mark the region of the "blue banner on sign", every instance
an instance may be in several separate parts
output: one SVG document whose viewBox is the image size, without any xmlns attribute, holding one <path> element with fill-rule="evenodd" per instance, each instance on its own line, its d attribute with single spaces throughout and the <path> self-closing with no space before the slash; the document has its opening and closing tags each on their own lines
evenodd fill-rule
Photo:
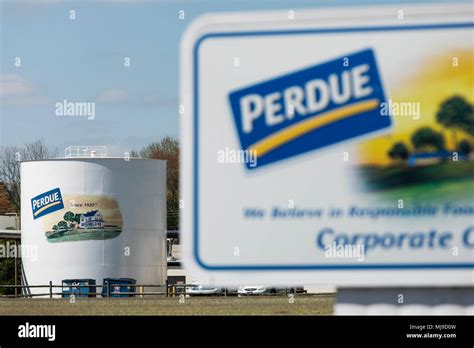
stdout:
<svg viewBox="0 0 474 348">
<path fill-rule="evenodd" d="M 380 104 L 386 101 L 374 54 L 371 49 L 367 49 L 256 84 L 230 93 L 229 99 L 241 147 L 257 158 L 257 163 L 246 163 L 247 169 L 253 169 L 297 155 L 389 127 L 391 123 L 391 117 L 380 114 Z"/>
<path fill-rule="evenodd" d="M 64 208 L 63 200 L 62 197 L 61 192 L 59 188 L 54 189 L 46 192 L 35 197 L 31 199 L 32 209 L 34 220 L 40 217 Z"/>
</svg>

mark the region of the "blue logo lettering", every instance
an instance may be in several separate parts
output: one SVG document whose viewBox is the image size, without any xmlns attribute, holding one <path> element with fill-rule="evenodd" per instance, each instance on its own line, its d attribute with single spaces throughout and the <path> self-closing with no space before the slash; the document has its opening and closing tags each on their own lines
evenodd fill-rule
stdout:
<svg viewBox="0 0 474 348">
<path fill-rule="evenodd" d="M 300 154 L 389 127 L 391 123 L 391 117 L 380 115 L 380 104 L 386 100 L 373 51 L 368 49 L 265 81 L 230 93 L 229 100 L 242 149 L 254 152 L 259 160 L 255 167 L 246 162 L 247 169 L 253 169 Z"/>
<path fill-rule="evenodd" d="M 63 200 L 62 197 L 61 192 L 59 188 L 54 189 L 39 195 L 31 199 L 32 210 L 34 219 L 36 219 L 40 217 L 64 208 Z"/>
</svg>

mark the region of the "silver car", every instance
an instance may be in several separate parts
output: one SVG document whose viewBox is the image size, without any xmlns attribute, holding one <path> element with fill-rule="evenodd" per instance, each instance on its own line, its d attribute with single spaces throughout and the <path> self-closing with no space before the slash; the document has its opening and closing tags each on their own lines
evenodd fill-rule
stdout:
<svg viewBox="0 0 474 348">
<path fill-rule="evenodd" d="M 214 296 L 212 295 L 219 296 L 224 295 L 225 291 L 225 289 L 224 288 L 216 287 L 205 286 L 200 284 L 193 284 L 193 285 L 186 287 L 186 294 L 190 295 L 191 296 Z"/>
<path fill-rule="evenodd" d="M 238 290 L 238 294 L 241 295 L 255 295 L 272 294 L 276 294 L 281 290 L 274 287 L 266 286 L 241 286 Z"/>
<path fill-rule="evenodd" d="M 296 288 L 285 288 L 270 286 L 241 286 L 238 290 L 238 294 L 239 296 L 246 295 L 255 295 L 278 294 L 283 294 L 301 292 L 303 291 L 297 291 L 304 288 L 300 287 Z"/>
</svg>

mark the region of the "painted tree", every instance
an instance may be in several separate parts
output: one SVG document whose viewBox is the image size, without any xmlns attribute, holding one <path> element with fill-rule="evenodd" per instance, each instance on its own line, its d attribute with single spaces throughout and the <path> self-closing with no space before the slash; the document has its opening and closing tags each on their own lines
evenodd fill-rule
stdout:
<svg viewBox="0 0 474 348">
<path fill-rule="evenodd" d="M 439 123 L 452 131 L 452 138 L 453 144 L 457 145 L 456 132 L 460 130 L 473 134 L 474 128 L 474 117 L 472 105 L 467 102 L 464 97 L 457 95 L 449 98 L 442 103 L 436 115 L 436 118 Z"/>
<path fill-rule="evenodd" d="M 75 220 L 75 216 L 73 212 L 69 211 L 67 211 L 64 215 L 64 217 L 63 217 L 65 221 L 70 222 L 74 222 Z"/>
<path fill-rule="evenodd" d="M 410 153 L 408 147 L 402 142 L 396 142 L 388 152 L 388 155 L 391 159 L 396 160 L 406 160 L 409 156 Z"/>
<path fill-rule="evenodd" d="M 467 140 L 461 140 L 458 146 L 458 150 L 460 154 L 465 155 L 469 154 L 472 150 L 472 148 L 470 144 Z"/>
<path fill-rule="evenodd" d="M 444 143 L 444 139 L 443 135 L 439 132 L 434 131 L 431 127 L 421 127 L 412 135 L 411 140 L 413 147 L 417 150 L 421 150 L 426 148 L 438 150 L 445 150 Z"/>
<path fill-rule="evenodd" d="M 80 222 L 81 214 L 75 214 L 74 221 L 75 222 L 78 224 L 80 224 Z"/>
<path fill-rule="evenodd" d="M 474 136 L 474 107 L 473 109 L 473 113 L 472 111 L 468 118 L 468 125 L 465 130 L 465 132 L 469 134 L 470 136 Z"/>
</svg>

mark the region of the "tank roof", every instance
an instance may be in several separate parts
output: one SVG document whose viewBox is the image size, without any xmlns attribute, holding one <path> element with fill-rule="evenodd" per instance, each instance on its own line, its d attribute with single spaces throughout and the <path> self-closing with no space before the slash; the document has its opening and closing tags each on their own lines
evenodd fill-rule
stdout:
<svg viewBox="0 0 474 348">
<path fill-rule="evenodd" d="M 60 161 L 100 161 L 111 160 L 132 161 L 167 161 L 165 160 L 159 159 L 141 158 L 131 157 L 128 159 L 123 158 L 125 157 L 69 157 L 63 157 L 59 158 L 46 159 L 34 160 L 24 160 L 20 163 L 35 162 Z"/>
</svg>

